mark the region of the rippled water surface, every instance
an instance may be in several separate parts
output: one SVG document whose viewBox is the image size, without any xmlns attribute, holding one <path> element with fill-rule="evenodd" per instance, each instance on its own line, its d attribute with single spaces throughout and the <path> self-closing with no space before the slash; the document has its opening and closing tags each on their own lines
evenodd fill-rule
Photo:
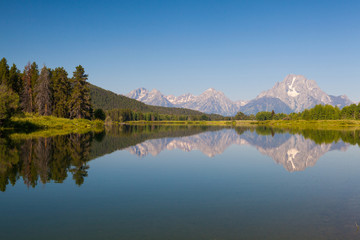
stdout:
<svg viewBox="0 0 360 240">
<path fill-rule="evenodd" d="M 141 126 L 108 129 L 102 133 L 76 134 L 46 138 L 21 138 L 3 135 L 0 140 L 0 239 L 360 239 L 360 132 L 355 131 L 286 130 L 265 128 L 229 128 Z"/>
</svg>

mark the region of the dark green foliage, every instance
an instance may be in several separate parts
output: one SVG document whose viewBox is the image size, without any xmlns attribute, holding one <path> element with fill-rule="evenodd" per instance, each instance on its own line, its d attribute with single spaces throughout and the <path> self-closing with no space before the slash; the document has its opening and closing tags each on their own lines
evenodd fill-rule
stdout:
<svg viewBox="0 0 360 240">
<path fill-rule="evenodd" d="M 5 83 L 3 84 L 7 84 L 9 77 L 9 67 L 7 63 L 7 60 L 4 58 L 3 57 L 0 61 L 0 84 Z"/>
<path fill-rule="evenodd" d="M 307 120 L 331 120 L 340 119 L 340 110 L 338 107 L 334 107 L 330 105 L 317 105 L 313 108 L 308 110 L 304 110 L 300 115 L 302 119 Z"/>
<path fill-rule="evenodd" d="M 260 121 L 271 120 L 273 119 L 273 114 L 271 112 L 263 111 L 262 112 L 258 112 L 256 115 L 256 120 Z"/>
<path fill-rule="evenodd" d="M 203 114 L 200 116 L 200 120 L 205 121 L 210 120 L 210 119 L 207 115 Z"/>
<path fill-rule="evenodd" d="M 20 71 L 17 68 L 15 64 L 14 63 L 10 69 L 9 76 L 9 80 L 7 84 L 8 88 L 12 89 L 13 91 L 19 95 L 21 94 L 22 84 Z"/>
<path fill-rule="evenodd" d="M 35 98 L 35 104 L 37 112 L 41 115 L 50 115 L 52 110 L 52 98 L 53 100 L 51 85 L 50 81 L 51 77 L 51 74 L 49 69 L 44 66 L 41 71 L 41 73 L 36 83 L 34 91 L 36 97 Z"/>
<path fill-rule="evenodd" d="M 94 118 L 96 119 L 105 120 L 106 116 L 105 112 L 101 109 L 96 109 L 94 112 Z"/>
<path fill-rule="evenodd" d="M 288 115 L 284 113 L 277 113 L 279 114 L 274 114 L 273 116 L 273 120 L 286 120 L 288 117 Z"/>
<path fill-rule="evenodd" d="M 30 67 L 30 77 L 31 81 L 32 97 L 32 104 L 33 108 L 32 111 L 35 112 L 36 112 L 35 102 L 36 94 L 34 91 L 37 81 L 39 77 L 39 73 L 38 66 L 36 63 L 37 62 L 33 62 Z"/>
<path fill-rule="evenodd" d="M 0 126 L 4 121 L 8 120 L 18 107 L 19 99 L 18 95 L 12 91 L 13 90 L 7 88 L 7 86 L 3 83 L 4 84 L 0 84 Z"/>
<path fill-rule="evenodd" d="M 64 68 L 62 67 L 58 67 L 52 72 L 53 94 L 53 114 L 58 117 L 68 118 L 69 117 L 68 104 L 71 89 L 70 82 L 68 78 L 68 74 Z"/>
<path fill-rule="evenodd" d="M 156 112 L 148 112 L 144 113 L 130 110 L 131 109 L 114 109 L 106 111 L 106 115 L 111 119 L 111 121 L 121 122 L 132 121 L 142 121 L 140 120 L 149 121 L 194 121 L 209 120 L 207 121 L 213 120 L 210 115 L 205 114 L 192 116 L 185 115 L 167 114 L 160 114 Z"/>
<path fill-rule="evenodd" d="M 90 94 L 89 85 L 86 80 L 88 76 L 85 73 L 85 72 L 84 68 L 80 65 L 76 67 L 76 71 L 73 73 L 72 84 L 73 86 L 69 103 L 70 117 L 71 118 L 90 118 L 91 107 Z"/>
<path fill-rule="evenodd" d="M 25 67 L 23 75 L 22 82 L 23 87 L 22 89 L 20 101 L 21 101 L 21 107 L 24 112 L 32 113 L 33 109 L 33 100 L 32 102 L 33 96 L 31 84 L 30 64 L 31 63 L 28 63 Z"/>
<path fill-rule="evenodd" d="M 238 112 L 234 117 L 234 120 L 254 120 L 255 118 L 255 116 L 253 115 L 247 116 L 249 115 L 247 115 L 242 112 Z"/>
<path fill-rule="evenodd" d="M 353 104 L 349 106 L 344 107 L 341 111 L 341 117 L 344 119 L 360 119 L 360 102 L 358 105 L 354 104 Z"/>
<path fill-rule="evenodd" d="M 37 62 L 33 62 L 30 67 L 30 71 L 31 85 L 31 86 L 33 90 L 39 77 L 39 73 L 38 66 L 36 63 Z"/>
<path fill-rule="evenodd" d="M 89 85 L 86 81 L 87 77 L 84 70 L 81 66 L 77 67 L 73 78 L 69 81 L 68 75 L 64 68 L 57 68 L 52 71 L 44 67 L 39 75 L 38 65 L 35 62 L 26 64 L 22 75 L 14 63 L 9 71 L 7 61 L 4 57 L 0 62 L 0 81 L 4 83 L 11 92 L 20 96 L 20 104 L 22 112 L 32 113 L 36 112 L 42 115 L 48 115 L 52 114 L 58 117 L 71 118 L 91 118 L 92 114 L 92 106 L 91 106 Z"/>
<path fill-rule="evenodd" d="M 297 114 L 295 113 L 289 115 L 290 119 L 316 120 L 331 120 L 350 119 L 359 120 L 360 118 L 360 105 L 353 104 L 349 106 L 345 106 L 341 111 L 338 107 L 334 107 L 330 105 L 317 105 L 313 108 L 311 109 L 307 109 L 302 112 Z"/>
</svg>

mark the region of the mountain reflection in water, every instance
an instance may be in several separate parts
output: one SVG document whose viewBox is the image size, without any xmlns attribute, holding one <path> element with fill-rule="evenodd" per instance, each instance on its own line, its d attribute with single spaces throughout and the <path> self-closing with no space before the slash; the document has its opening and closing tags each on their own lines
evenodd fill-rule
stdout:
<svg viewBox="0 0 360 240">
<path fill-rule="evenodd" d="M 240 135 L 232 129 L 226 129 L 218 131 L 202 133 L 192 136 L 176 138 L 166 138 L 149 140 L 131 147 L 127 148 L 128 151 L 141 157 L 147 156 L 149 154 L 155 156 L 165 150 L 169 150 L 178 149 L 189 152 L 189 151 L 198 150 L 209 157 L 222 154 L 227 148 L 234 144 L 239 145 L 250 145 L 255 147 L 259 152 L 272 158 L 277 163 L 283 165 L 286 170 L 290 172 L 297 171 L 301 171 L 308 167 L 314 166 L 317 160 L 328 151 L 337 150 L 346 151 L 349 144 L 342 142 L 338 142 L 317 144 L 312 140 L 306 139 L 301 135 L 296 134 L 294 135 L 288 133 L 271 135 L 259 135 L 252 132 L 248 131 Z"/>
<path fill-rule="evenodd" d="M 319 158 L 329 151 L 336 150 L 346 151 L 349 144 L 360 144 L 359 131 L 331 131 L 309 130 L 285 130 L 262 127 L 254 128 L 228 128 L 177 126 L 138 126 L 126 127 L 113 127 L 101 133 L 75 134 L 44 138 L 13 139 L 10 135 L 0 138 L 0 190 L 5 191 L 10 182 L 13 186 L 20 178 L 28 186 L 34 187 L 40 182 L 44 184 L 51 181 L 61 183 L 71 175 L 76 184 L 81 185 L 88 174 L 88 162 L 101 156 L 124 149 L 140 157 L 144 157 L 150 154 L 155 156 L 165 150 L 179 149 L 186 151 L 198 150 L 210 157 L 222 154 L 230 145 L 252 145 L 260 152 L 272 158 L 276 163 L 281 164 L 288 172 L 302 171 L 309 167 L 314 166 Z"/>
</svg>

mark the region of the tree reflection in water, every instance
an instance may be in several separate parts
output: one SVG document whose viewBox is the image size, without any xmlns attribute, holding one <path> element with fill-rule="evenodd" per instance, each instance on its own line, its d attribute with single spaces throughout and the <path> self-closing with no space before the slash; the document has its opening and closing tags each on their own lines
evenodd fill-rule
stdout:
<svg viewBox="0 0 360 240">
<path fill-rule="evenodd" d="M 88 166 L 86 164 L 89 159 L 89 155 L 91 148 L 91 144 L 94 133 L 86 134 L 74 134 L 44 138 L 32 138 L 21 140 L 12 140 L 9 138 L 0 138 L 0 190 L 5 191 L 6 187 L 10 182 L 13 186 L 21 177 L 28 187 L 35 187 L 39 181 L 44 184 L 51 181 L 61 183 L 67 178 L 68 172 L 72 173 L 74 179 L 77 185 L 81 185 L 87 175 Z"/>
</svg>

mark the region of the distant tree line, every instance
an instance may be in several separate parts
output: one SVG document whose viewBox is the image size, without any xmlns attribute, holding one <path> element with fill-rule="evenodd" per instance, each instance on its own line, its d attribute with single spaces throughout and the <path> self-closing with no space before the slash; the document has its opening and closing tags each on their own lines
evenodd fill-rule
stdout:
<svg viewBox="0 0 360 240">
<path fill-rule="evenodd" d="M 145 113 L 128 109 L 114 109 L 106 111 L 106 115 L 109 120 L 117 122 L 136 121 L 197 121 L 208 120 L 208 121 L 212 120 L 210 115 L 206 114 L 198 115 L 187 115 L 165 114 L 161 114 L 154 112 L 147 112 Z M 217 116 L 216 119 L 218 119 Z"/>
<path fill-rule="evenodd" d="M 360 102 L 358 105 L 352 104 L 341 109 L 335 106 L 327 105 L 317 105 L 310 109 L 305 109 L 304 111 L 297 113 L 292 113 L 288 114 L 271 112 L 267 111 L 258 112 L 255 116 L 251 115 L 249 116 L 241 112 L 237 113 L 234 119 L 237 120 L 256 120 L 260 121 L 271 120 L 336 120 L 347 119 L 360 120 Z"/>
<path fill-rule="evenodd" d="M 200 121 L 207 120 L 205 121 L 228 120 L 256 120 L 260 121 L 271 120 L 332 120 L 349 119 L 360 120 L 360 105 L 353 104 L 340 109 L 330 105 L 317 105 L 313 108 L 302 111 L 304 112 L 287 114 L 283 113 L 278 113 L 266 111 L 259 112 L 255 115 L 247 115 L 239 111 L 234 117 L 219 117 L 219 115 L 211 115 L 207 114 L 197 115 L 187 115 L 165 114 L 161 114 L 154 112 L 148 112 L 144 113 L 139 111 L 127 109 L 114 109 L 106 111 L 106 113 L 102 113 L 102 110 L 98 110 L 98 114 L 103 117 L 96 117 L 104 120 L 106 115 L 109 120 L 118 122 L 135 121 Z"/>
<path fill-rule="evenodd" d="M 54 69 L 50 69 L 45 66 L 39 71 L 38 66 L 35 62 L 27 64 L 21 72 L 14 63 L 10 68 L 5 58 L 0 59 L 0 121 L 3 122 L 11 117 L 13 113 L 18 112 L 33 113 L 46 116 L 51 115 L 64 118 L 85 118 L 90 119 L 93 115 L 91 104 L 89 84 L 87 81 L 88 77 L 84 69 L 81 65 L 77 66 L 70 79 L 64 67 L 58 67 Z"/>
</svg>

